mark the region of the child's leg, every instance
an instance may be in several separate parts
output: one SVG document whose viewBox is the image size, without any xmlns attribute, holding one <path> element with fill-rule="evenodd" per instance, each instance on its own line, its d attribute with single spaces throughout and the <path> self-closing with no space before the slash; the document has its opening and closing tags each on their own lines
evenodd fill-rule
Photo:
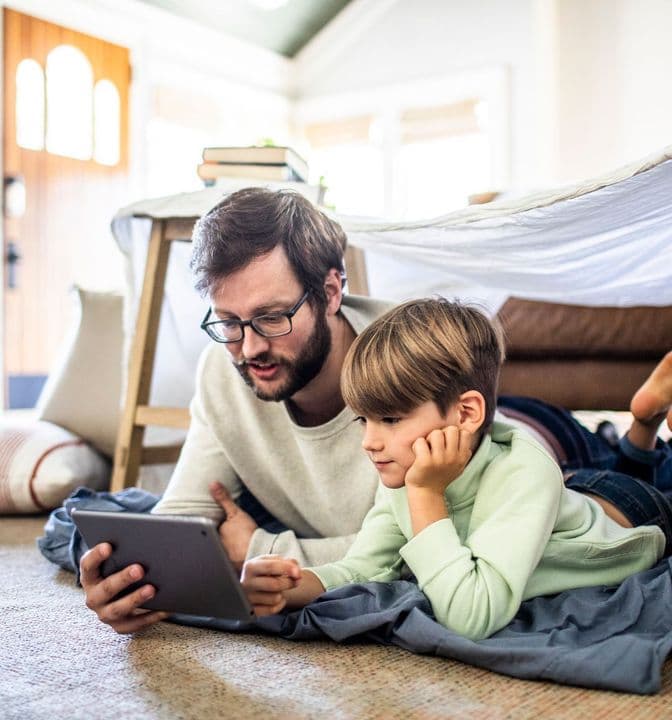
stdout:
<svg viewBox="0 0 672 720">
<path fill-rule="evenodd" d="M 498 410 L 533 426 L 539 431 L 543 430 L 551 445 L 560 449 L 556 451 L 557 460 L 564 471 L 586 467 L 598 469 L 613 469 L 618 459 L 619 450 L 610 444 L 599 434 L 591 432 L 574 418 L 567 410 L 534 398 L 515 396 L 499 396 L 498 401 Z M 549 433 L 555 442 L 550 442 Z"/>
<path fill-rule="evenodd" d="M 631 411 L 633 415 L 632 425 L 619 444 L 620 456 L 614 470 L 645 480 L 664 492 L 672 494 L 672 445 L 663 441 L 657 435 L 660 425 L 667 415 L 668 422 L 672 422 L 672 352 L 668 352 L 639 389 L 634 394 L 631 403 Z"/>
<path fill-rule="evenodd" d="M 656 447 L 657 432 L 666 415 L 668 425 L 672 430 L 672 352 L 668 352 L 644 383 L 633 395 L 630 408 L 634 419 L 628 434 L 628 438 L 633 445 L 643 450 L 652 450 Z"/>
<path fill-rule="evenodd" d="M 661 491 L 672 493 L 672 445 L 661 440 L 656 434 L 660 424 L 667 413 L 669 422 L 672 418 L 672 351 L 665 356 L 633 397 L 631 408 L 634 418 L 631 428 L 615 448 L 610 445 L 598 434 L 590 432 L 563 409 L 532 398 L 502 396 L 499 401 L 504 413 L 509 408 L 516 410 L 520 416 L 527 415 L 537 423 L 542 425 L 555 437 L 562 448 L 565 456 L 558 458 L 563 471 L 571 471 L 583 468 L 612 470 L 641 479 L 654 485 Z"/>
</svg>

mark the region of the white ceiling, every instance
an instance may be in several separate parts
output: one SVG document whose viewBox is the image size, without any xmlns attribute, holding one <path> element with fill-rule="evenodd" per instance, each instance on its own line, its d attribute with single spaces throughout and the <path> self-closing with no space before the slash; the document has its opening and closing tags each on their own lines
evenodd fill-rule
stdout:
<svg viewBox="0 0 672 720">
<path fill-rule="evenodd" d="M 247 42 L 273 51 L 287 57 L 292 57 L 317 33 L 327 25 L 351 0 L 140 0 L 146 3 L 228 34 Z"/>
</svg>

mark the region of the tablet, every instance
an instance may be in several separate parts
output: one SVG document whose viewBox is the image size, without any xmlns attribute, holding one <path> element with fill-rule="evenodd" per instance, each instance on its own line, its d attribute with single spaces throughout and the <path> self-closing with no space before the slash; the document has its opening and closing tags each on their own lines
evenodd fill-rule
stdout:
<svg viewBox="0 0 672 720">
<path fill-rule="evenodd" d="M 135 563 L 140 564 L 146 570 L 143 579 L 123 591 L 124 595 L 148 583 L 155 587 L 156 595 L 144 604 L 143 608 L 193 615 L 248 621 L 254 617 L 254 612 L 240 584 L 238 574 L 225 551 L 218 534 L 217 525 L 213 520 L 198 516 L 161 515 L 124 512 L 108 512 L 74 509 L 72 519 L 89 547 L 104 542 L 110 543 L 114 551 L 100 568 L 104 577 Z"/>
</svg>

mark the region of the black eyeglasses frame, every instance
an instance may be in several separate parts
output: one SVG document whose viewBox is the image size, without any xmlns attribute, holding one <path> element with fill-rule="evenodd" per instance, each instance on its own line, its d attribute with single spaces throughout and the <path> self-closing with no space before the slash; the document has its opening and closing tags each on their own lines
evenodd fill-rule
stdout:
<svg viewBox="0 0 672 720">
<path fill-rule="evenodd" d="M 281 312 L 267 313 L 254 317 L 249 320 L 208 320 L 212 314 L 212 308 L 209 308 L 200 326 L 212 340 L 225 344 L 240 342 L 244 339 L 244 331 L 247 326 L 251 327 L 256 333 L 262 337 L 270 338 L 281 337 L 290 334 L 293 329 L 292 319 L 311 293 L 307 289 L 301 297 L 293 307 L 286 311 Z M 289 322 L 289 329 L 285 331 L 275 334 L 268 334 L 258 328 L 255 324 L 261 319 L 270 317 L 285 317 Z M 240 330 L 240 338 L 227 340 L 215 335 L 211 327 L 223 323 L 236 323 Z"/>
</svg>

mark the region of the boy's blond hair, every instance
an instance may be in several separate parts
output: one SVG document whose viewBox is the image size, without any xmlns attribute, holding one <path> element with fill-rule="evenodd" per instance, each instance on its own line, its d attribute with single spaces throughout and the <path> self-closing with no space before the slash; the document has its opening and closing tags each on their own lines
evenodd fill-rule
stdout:
<svg viewBox="0 0 672 720">
<path fill-rule="evenodd" d="M 409 301 L 389 311 L 371 324 L 355 339 L 345 359 L 341 379 L 341 388 L 345 402 L 359 415 L 370 417 L 383 417 L 410 412 L 425 402 L 434 401 L 442 414 L 467 390 L 477 390 L 485 397 L 486 414 L 482 430 L 486 430 L 492 422 L 496 405 L 496 396 L 500 370 L 504 359 L 504 347 L 501 328 L 476 307 L 437 297 Z"/>
</svg>

